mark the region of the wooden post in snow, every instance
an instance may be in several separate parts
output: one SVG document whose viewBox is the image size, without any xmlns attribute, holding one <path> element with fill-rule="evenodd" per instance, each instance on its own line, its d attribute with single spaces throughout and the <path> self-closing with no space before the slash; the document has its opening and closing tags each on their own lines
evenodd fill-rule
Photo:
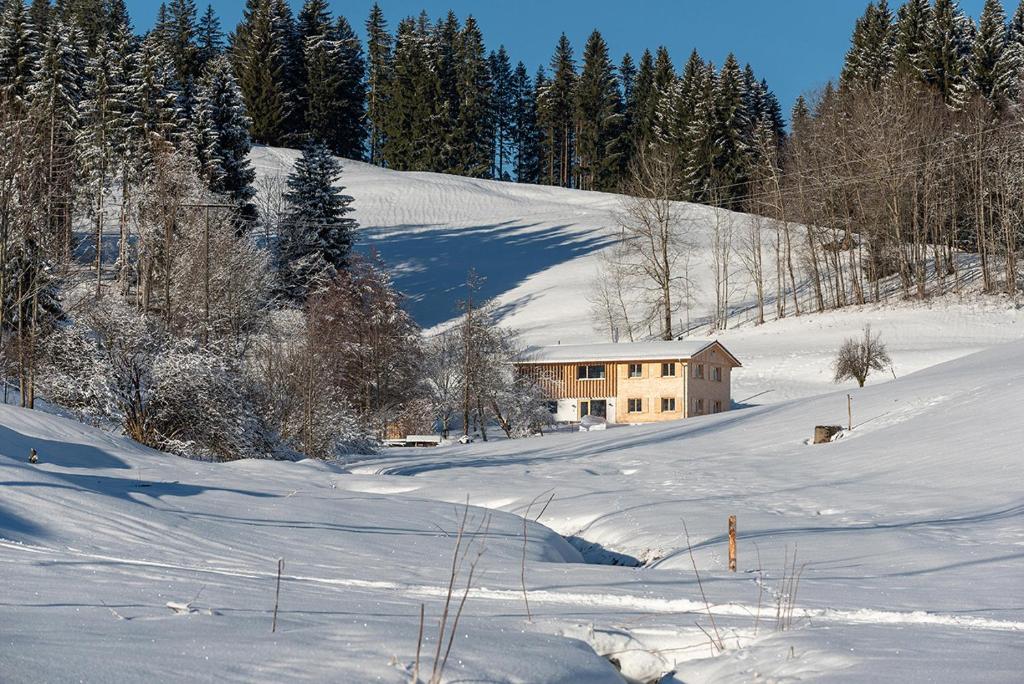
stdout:
<svg viewBox="0 0 1024 684">
<path fill-rule="evenodd" d="M 848 429 L 852 432 L 852 395 L 848 394 L 847 396 L 848 400 Z"/>
<path fill-rule="evenodd" d="M 736 572 L 737 566 L 737 562 L 736 558 L 737 554 L 736 543 L 736 515 L 731 515 L 728 520 L 729 548 L 729 570 L 732 572 Z"/>
</svg>

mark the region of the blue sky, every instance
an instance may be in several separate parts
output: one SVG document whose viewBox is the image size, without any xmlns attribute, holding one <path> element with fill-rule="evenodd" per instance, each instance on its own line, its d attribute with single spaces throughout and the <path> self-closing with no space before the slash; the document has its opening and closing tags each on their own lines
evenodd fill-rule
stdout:
<svg viewBox="0 0 1024 684">
<path fill-rule="evenodd" d="M 461 17 L 472 13 L 480 23 L 490 49 L 504 43 L 515 61 L 522 60 L 533 72 L 539 64 L 546 64 L 562 30 L 567 34 L 579 56 L 587 36 L 595 27 L 603 33 L 617 61 L 627 50 L 636 58 L 644 49 L 666 44 L 678 68 L 694 48 L 719 65 L 731 50 L 742 63 L 749 62 L 777 94 L 787 112 L 798 94 L 819 87 L 839 73 L 854 21 L 863 12 L 868 0 L 482 0 L 379 0 L 392 29 L 400 18 L 426 9 L 435 19 L 452 9 Z M 373 0 L 332 0 L 332 11 L 344 14 L 360 32 Z M 158 3 L 151 0 L 127 0 L 137 30 L 150 28 Z M 226 31 L 235 28 L 245 0 L 213 0 L 212 4 L 220 16 Z M 984 0 L 960 0 L 964 10 L 976 19 Z M 196 0 L 202 11 L 208 0 Z M 291 0 L 296 10 L 302 0 Z M 890 1 L 893 8 L 902 3 Z"/>
</svg>

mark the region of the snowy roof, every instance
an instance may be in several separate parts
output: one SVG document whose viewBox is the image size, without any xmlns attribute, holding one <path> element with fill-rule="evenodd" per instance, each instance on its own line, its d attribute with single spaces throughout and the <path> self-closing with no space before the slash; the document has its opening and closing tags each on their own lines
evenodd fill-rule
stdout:
<svg viewBox="0 0 1024 684">
<path fill-rule="evenodd" d="M 680 359 L 688 359 L 705 349 L 716 344 L 739 365 L 739 361 L 718 342 L 714 341 L 663 341 L 632 343 L 616 343 L 529 347 L 525 352 L 521 363 L 534 364 L 549 363 L 594 362 L 615 362 Z"/>
</svg>

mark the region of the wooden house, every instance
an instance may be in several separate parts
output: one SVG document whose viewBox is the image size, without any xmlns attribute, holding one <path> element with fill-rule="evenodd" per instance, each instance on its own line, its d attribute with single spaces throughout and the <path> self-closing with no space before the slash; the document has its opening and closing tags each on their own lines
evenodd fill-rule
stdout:
<svg viewBox="0 0 1024 684">
<path fill-rule="evenodd" d="M 550 409 L 559 423 L 577 421 L 587 416 L 603 417 L 610 423 L 641 423 L 676 420 L 692 416 L 723 412 L 731 409 L 731 375 L 734 368 L 741 367 L 741 362 L 719 342 L 660 341 L 639 343 L 564 345 L 530 348 L 517 364 L 518 370 L 531 376 L 542 386 L 550 401 Z"/>
</svg>

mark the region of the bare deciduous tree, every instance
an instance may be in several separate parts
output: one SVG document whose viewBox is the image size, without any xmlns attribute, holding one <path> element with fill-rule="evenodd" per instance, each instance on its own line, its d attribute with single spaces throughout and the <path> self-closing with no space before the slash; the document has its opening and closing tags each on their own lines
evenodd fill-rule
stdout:
<svg viewBox="0 0 1024 684">
<path fill-rule="evenodd" d="M 891 360 L 885 345 L 878 334 L 872 335 L 870 325 L 865 325 L 862 339 L 850 338 L 843 343 L 833 364 L 834 376 L 834 382 L 839 383 L 843 381 L 852 379 L 857 381 L 860 387 L 864 386 L 867 378 L 872 371 L 881 371 L 891 364 Z"/>
</svg>

